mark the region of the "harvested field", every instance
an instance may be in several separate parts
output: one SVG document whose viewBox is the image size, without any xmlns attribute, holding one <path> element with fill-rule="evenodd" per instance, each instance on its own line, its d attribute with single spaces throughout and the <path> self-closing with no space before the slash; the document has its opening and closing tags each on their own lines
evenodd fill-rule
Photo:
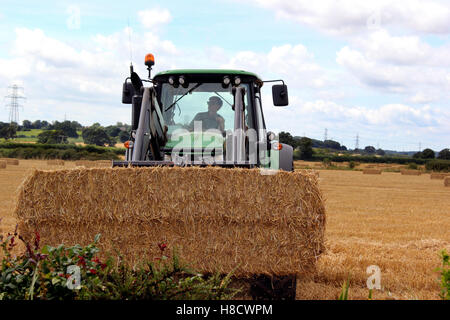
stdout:
<svg viewBox="0 0 450 320">
<path fill-rule="evenodd" d="M 156 244 L 161 241 L 178 246 L 181 258 L 189 262 L 194 269 L 206 273 L 218 271 L 224 273 L 233 271 L 237 277 L 246 277 L 255 274 L 287 275 L 292 274 L 305 274 L 313 271 L 317 260 L 323 250 L 325 215 L 322 197 L 318 187 L 316 174 L 309 172 L 279 173 L 275 175 L 261 175 L 259 170 L 212 168 L 180 168 L 161 167 L 157 168 L 103 168 L 50 171 L 35 171 L 26 181 L 20 194 L 17 215 L 21 221 L 19 227 L 24 237 L 31 238 L 35 230 L 39 230 L 42 242 L 53 245 L 61 243 L 86 245 L 92 241 L 93 235 L 99 233 L 103 235 L 100 245 L 104 252 L 113 252 L 113 248 L 119 248 L 127 261 L 134 263 L 136 257 L 147 257 L 151 260 L 161 255 Z M 48 194 L 53 195 L 46 200 Z"/>
<path fill-rule="evenodd" d="M 382 291 L 374 290 L 374 299 L 439 299 L 438 273 L 433 270 L 441 265 L 438 252 L 445 247 L 450 252 L 450 210 L 450 188 L 443 187 L 443 180 L 431 180 L 428 175 L 416 176 L 403 176 L 397 173 L 385 172 L 381 175 L 365 176 L 358 171 L 320 170 L 319 182 L 324 195 L 327 218 L 325 235 L 326 251 L 318 261 L 317 271 L 313 276 L 300 279 L 297 285 L 297 299 L 336 299 L 341 290 L 342 284 L 350 274 L 351 282 L 349 292 L 349 299 L 366 299 L 368 295 L 366 267 L 377 264 L 381 270 Z M 47 169 L 46 161 L 21 160 L 19 166 L 10 166 L 0 171 L 0 215 L 3 219 L 0 228 L 5 232 L 13 230 L 17 221 L 13 214 L 14 200 L 17 188 L 22 180 L 32 167 Z M 75 168 L 75 163 L 66 161 L 65 168 Z"/>
<path fill-rule="evenodd" d="M 442 180 L 446 178 L 444 177 L 450 176 L 450 173 L 431 173 L 430 175 L 430 179 L 438 179 Z"/>
<path fill-rule="evenodd" d="M 64 160 L 47 160 L 47 165 L 52 166 L 64 166 L 65 163 Z"/>
<path fill-rule="evenodd" d="M 7 165 L 19 165 L 19 160 L 14 158 L 1 158 L 0 160 L 2 161 L 6 161 Z"/>
<path fill-rule="evenodd" d="M 5 169 L 7 166 L 7 162 L 3 160 L 0 160 L 0 169 Z"/>
<path fill-rule="evenodd" d="M 450 177 L 446 177 L 444 181 L 444 185 L 448 187 L 450 186 Z"/>
<path fill-rule="evenodd" d="M 382 171 L 377 169 L 364 169 L 363 172 L 363 174 L 374 174 L 378 175 L 382 174 Z"/>
<path fill-rule="evenodd" d="M 415 170 L 401 170 L 401 174 L 404 175 L 421 175 L 421 171 Z"/>
</svg>

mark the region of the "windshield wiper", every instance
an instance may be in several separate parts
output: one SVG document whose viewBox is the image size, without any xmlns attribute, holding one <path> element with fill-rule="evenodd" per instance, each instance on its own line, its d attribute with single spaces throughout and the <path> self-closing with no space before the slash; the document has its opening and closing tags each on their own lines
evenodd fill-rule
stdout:
<svg viewBox="0 0 450 320">
<path fill-rule="evenodd" d="M 179 98 L 174 102 L 166 109 L 165 108 L 165 112 L 166 112 L 179 102 L 182 98 L 196 89 L 201 85 L 204 83 L 199 83 L 185 93 Z"/>
<path fill-rule="evenodd" d="M 232 104 L 231 104 L 221 95 L 216 91 L 213 92 L 216 94 L 224 101 L 230 106 L 233 107 Z"/>
</svg>

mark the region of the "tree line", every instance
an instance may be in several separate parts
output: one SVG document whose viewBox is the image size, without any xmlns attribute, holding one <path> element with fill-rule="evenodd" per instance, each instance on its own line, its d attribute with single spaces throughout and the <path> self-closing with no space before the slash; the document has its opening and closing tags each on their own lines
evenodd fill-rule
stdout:
<svg viewBox="0 0 450 320">
<path fill-rule="evenodd" d="M 385 156 L 386 152 L 379 148 L 377 149 L 372 146 L 367 146 L 363 149 L 348 150 L 346 146 L 342 145 L 338 141 L 328 140 L 322 141 L 305 137 L 292 136 L 289 132 L 283 132 L 285 131 L 279 133 L 279 141 L 292 146 L 297 152 L 297 158 L 304 160 L 313 159 L 314 152 L 314 148 L 327 149 L 338 152 L 350 152 L 354 154 L 360 154 L 364 156 Z M 436 152 L 428 148 L 413 155 L 413 158 L 418 159 L 433 159 L 450 160 L 450 149 L 446 148 L 442 150 L 436 155 Z"/>
<path fill-rule="evenodd" d="M 102 126 L 98 123 L 88 126 L 83 126 L 76 121 L 71 121 L 67 120 L 62 122 L 56 121 L 51 123 L 47 121 L 37 120 L 33 122 L 24 119 L 21 126 L 16 123 L 6 123 L 0 122 L 0 138 L 9 139 L 13 139 L 19 137 L 27 137 L 24 135 L 18 135 L 17 132 L 30 131 L 35 128 L 43 131 L 36 136 L 38 143 L 47 144 L 68 144 L 68 138 L 79 138 L 79 133 L 81 130 L 81 136 L 85 144 L 91 144 L 99 146 L 113 146 L 119 142 L 126 142 L 129 138 L 131 129 L 130 125 L 119 122 L 116 125 Z"/>
</svg>

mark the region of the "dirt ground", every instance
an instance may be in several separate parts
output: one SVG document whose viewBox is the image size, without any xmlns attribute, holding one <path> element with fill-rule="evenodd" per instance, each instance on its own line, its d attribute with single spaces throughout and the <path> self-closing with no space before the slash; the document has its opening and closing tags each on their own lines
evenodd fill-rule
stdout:
<svg viewBox="0 0 450 320">
<path fill-rule="evenodd" d="M 381 290 L 374 290 L 373 299 L 438 299 L 439 290 L 438 273 L 434 271 L 440 264 L 439 251 L 445 248 L 450 251 L 450 187 L 444 187 L 443 180 L 431 180 L 429 174 L 418 176 L 406 176 L 393 172 L 384 172 L 380 175 L 363 175 L 361 171 L 335 170 L 320 170 L 320 185 L 326 200 L 327 219 L 326 234 L 326 242 L 327 252 L 320 257 L 316 274 L 308 278 L 299 279 L 297 285 L 297 299 L 336 299 L 345 280 L 350 279 L 349 299 L 367 299 L 369 291 L 366 286 L 367 278 L 371 275 L 366 273 L 367 267 L 374 265 L 379 267 L 381 272 Z M 34 160 L 21 160 L 18 166 L 8 165 L 6 169 L 0 169 L 0 232 L 12 231 L 16 223 L 13 213 L 17 189 L 25 176 L 34 168 L 45 169 L 68 168 L 75 167 L 75 162 L 66 161 L 64 166 L 49 166 L 46 161 Z"/>
</svg>

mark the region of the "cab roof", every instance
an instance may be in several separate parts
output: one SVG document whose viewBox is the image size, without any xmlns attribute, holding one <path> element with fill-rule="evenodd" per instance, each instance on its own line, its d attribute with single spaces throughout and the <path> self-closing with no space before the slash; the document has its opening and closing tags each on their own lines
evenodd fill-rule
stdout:
<svg viewBox="0 0 450 320">
<path fill-rule="evenodd" d="M 169 70 L 160 72 L 154 76 L 156 77 L 160 76 L 177 75 L 183 75 L 196 74 L 194 75 L 203 74 L 220 75 L 243 76 L 247 76 L 254 77 L 261 81 L 260 77 L 254 73 L 242 70 L 222 69 L 175 69 L 173 70 Z"/>
</svg>

